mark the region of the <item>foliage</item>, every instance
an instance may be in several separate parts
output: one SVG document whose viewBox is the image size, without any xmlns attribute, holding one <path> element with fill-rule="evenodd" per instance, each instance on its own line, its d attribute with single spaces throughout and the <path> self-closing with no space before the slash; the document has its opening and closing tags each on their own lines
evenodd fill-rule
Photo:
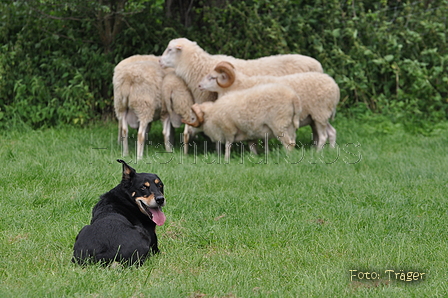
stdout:
<svg viewBox="0 0 448 298">
<path fill-rule="evenodd" d="M 379 113 L 395 122 L 404 122 L 407 127 L 426 126 L 425 122 L 436 122 L 447 118 L 448 108 L 448 53 L 446 43 L 448 0 L 416 1 L 355 1 L 259 0 L 218 2 L 214 0 L 194 1 L 190 14 L 191 26 L 185 27 L 181 19 L 166 19 L 163 0 L 75 1 L 64 4 L 51 0 L 9 1 L 0 2 L 0 126 L 8 126 L 12 123 L 24 123 L 33 127 L 52 126 L 65 123 L 82 124 L 95 119 L 112 116 L 113 108 L 111 79 L 114 65 L 124 58 L 134 54 L 161 54 L 171 38 L 185 36 L 196 41 L 211 54 L 221 53 L 247 59 L 275 54 L 298 53 L 313 56 L 321 62 L 326 72 L 335 78 L 341 88 L 341 102 L 337 112 L 354 117 L 361 118 Z M 109 27 L 112 38 L 103 38 L 104 26 L 113 24 L 112 17 L 123 24 L 114 31 Z"/>
<path fill-rule="evenodd" d="M 0 11 L 4 12 L 1 20 L 0 39 L 3 45 L 0 49 L 0 119 L 3 118 L 3 125 L 20 122 L 32 127 L 51 126 L 64 123 L 83 124 L 92 119 L 97 119 L 103 115 L 112 115 L 113 103 L 111 97 L 111 79 L 113 68 L 116 62 L 114 56 L 117 51 L 105 53 L 104 48 L 96 30 L 95 19 L 73 17 L 73 10 L 77 9 L 79 14 L 88 8 L 80 6 L 84 2 L 80 1 L 60 6 L 56 1 L 42 1 L 43 6 L 34 6 L 24 1 L 0 4 Z M 131 16 L 129 9 L 142 10 L 146 1 L 135 1 L 124 13 Z M 37 12 L 37 8 L 47 9 Z"/>
<path fill-rule="evenodd" d="M 86 25 L 67 21 L 32 18 L 33 12 L 25 3 L 15 2 L 9 9 L 3 8 L 8 14 L 4 15 L 2 29 L 9 31 L 10 38 L 2 37 L 3 46 L 0 51 L 0 73 L 2 85 L 0 92 L 0 101 L 5 121 L 20 121 L 33 127 L 48 126 L 66 123 L 81 124 L 95 117 L 96 113 L 104 109 L 111 104 L 110 98 L 101 98 L 101 88 L 104 81 L 109 79 L 109 75 L 113 66 L 107 60 L 107 56 L 101 54 L 101 48 L 86 41 L 77 38 L 79 33 L 89 29 Z"/>
</svg>

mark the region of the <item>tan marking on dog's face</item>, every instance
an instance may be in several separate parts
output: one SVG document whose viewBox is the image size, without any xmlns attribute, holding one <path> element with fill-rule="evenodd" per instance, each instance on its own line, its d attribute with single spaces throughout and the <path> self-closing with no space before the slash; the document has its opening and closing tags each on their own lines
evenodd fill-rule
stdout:
<svg viewBox="0 0 448 298">
<path fill-rule="evenodd" d="M 132 195 L 132 197 L 134 197 L 136 193 L 137 192 L 133 192 Z"/>
<path fill-rule="evenodd" d="M 142 213 L 149 216 L 145 210 L 142 206 L 142 204 L 144 204 L 148 207 L 150 208 L 154 208 L 158 207 L 158 205 L 155 200 L 154 194 L 152 194 L 148 196 L 144 196 L 135 198 L 135 201 L 139 208 Z"/>
<path fill-rule="evenodd" d="M 148 187 L 150 187 L 150 183 L 149 182 L 145 182 L 144 185 Z M 157 183 L 157 182 L 156 181 L 156 183 Z"/>
<path fill-rule="evenodd" d="M 155 182 L 157 184 L 161 181 L 159 179 L 155 179 L 154 183 Z"/>
</svg>

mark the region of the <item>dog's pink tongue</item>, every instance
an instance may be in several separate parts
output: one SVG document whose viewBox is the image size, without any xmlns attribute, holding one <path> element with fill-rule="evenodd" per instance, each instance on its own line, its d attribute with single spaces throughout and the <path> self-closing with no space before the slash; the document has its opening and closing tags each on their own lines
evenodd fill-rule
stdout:
<svg viewBox="0 0 448 298">
<path fill-rule="evenodd" d="M 152 221 L 158 225 L 160 226 L 164 224 L 166 220 L 166 216 L 164 214 L 161 210 L 161 208 L 150 208 L 152 215 Z"/>
</svg>

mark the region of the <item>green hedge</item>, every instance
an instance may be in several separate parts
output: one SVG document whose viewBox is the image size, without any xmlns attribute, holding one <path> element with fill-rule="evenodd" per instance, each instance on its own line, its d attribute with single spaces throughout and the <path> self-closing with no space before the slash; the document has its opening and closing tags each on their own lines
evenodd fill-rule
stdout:
<svg viewBox="0 0 448 298">
<path fill-rule="evenodd" d="M 0 5 L 0 127 L 21 123 L 35 128 L 67 124 L 80 125 L 106 117 L 113 117 L 112 74 L 114 65 L 124 58 L 134 54 L 161 54 L 171 38 L 184 36 L 196 41 L 211 54 L 221 53 L 247 59 L 275 54 L 298 53 L 313 56 L 321 62 L 326 72 L 335 78 L 341 88 L 341 101 L 338 111 L 351 117 L 363 117 L 373 114 L 381 114 L 395 121 L 422 125 L 447 119 L 448 110 L 448 54 L 446 41 L 448 6 L 447 0 L 419 1 L 309 1 L 265 0 L 233 1 L 221 8 L 207 6 L 208 1 L 198 1 L 192 9 L 193 25 L 187 28 L 175 22 L 164 20 L 163 1 L 147 1 L 143 12 L 126 16 L 126 25 L 113 44 L 112 50 L 105 55 L 93 21 L 86 19 L 79 21 L 68 18 L 72 12 L 68 10 L 56 10 L 50 7 L 41 7 L 51 18 L 45 17 L 26 1 L 9 1 Z"/>
</svg>

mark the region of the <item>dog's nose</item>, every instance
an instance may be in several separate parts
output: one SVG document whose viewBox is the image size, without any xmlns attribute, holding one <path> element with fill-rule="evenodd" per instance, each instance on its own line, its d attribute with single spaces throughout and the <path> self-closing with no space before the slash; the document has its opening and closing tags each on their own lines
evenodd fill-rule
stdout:
<svg viewBox="0 0 448 298">
<path fill-rule="evenodd" d="M 159 205 L 163 205 L 164 201 L 164 197 L 163 196 L 159 196 L 155 198 L 156 203 Z"/>
</svg>

